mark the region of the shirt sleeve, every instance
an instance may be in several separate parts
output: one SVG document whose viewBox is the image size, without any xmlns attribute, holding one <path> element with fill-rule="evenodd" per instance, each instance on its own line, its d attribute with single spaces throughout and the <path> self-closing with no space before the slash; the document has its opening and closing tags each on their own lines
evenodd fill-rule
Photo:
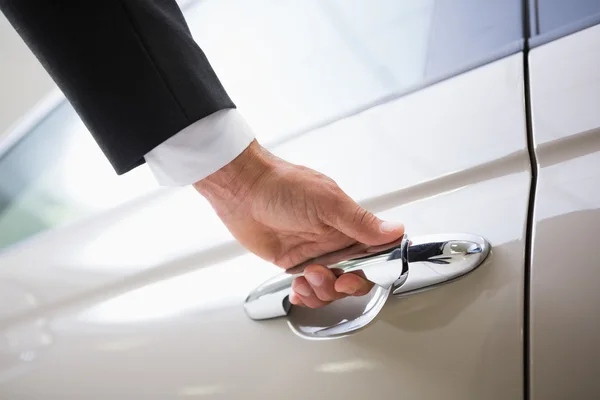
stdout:
<svg viewBox="0 0 600 400">
<path fill-rule="evenodd" d="M 191 124 L 153 149 L 144 156 L 145 160 L 159 184 L 165 186 L 185 186 L 196 182 L 215 172 L 236 158 L 254 139 L 254 134 L 251 128 L 240 113 L 235 109 L 224 109 L 216 112 Z"/>
</svg>

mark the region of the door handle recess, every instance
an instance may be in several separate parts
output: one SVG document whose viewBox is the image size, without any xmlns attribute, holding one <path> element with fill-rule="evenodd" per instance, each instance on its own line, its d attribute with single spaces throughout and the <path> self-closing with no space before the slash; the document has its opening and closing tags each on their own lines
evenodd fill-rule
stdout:
<svg viewBox="0 0 600 400">
<path fill-rule="evenodd" d="M 362 328 L 371 322 L 383 306 L 389 296 L 403 296 L 430 289 L 465 275 L 481 265 L 488 255 L 491 247 L 488 241 L 481 236 L 470 234 L 441 234 L 419 237 L 409 241 L 406 235 L 394 242 L 380 246 L 370 246 L 359 243 L 344 249 L 316 258 L 292 268 L 261 284 L 248 295 L 244 304 L 247 315 L 254 320 L 270 319 L 287 315 L 291 307 L 289 300 L 293 280 L 302 275 L 305 267 L 312 264 L 318 264 L 345 272 L 361 271 L 365 278 L 376 284 L 376 293 L 367 312 L 351 321 L 345 320 L 333 326 L 323 327 L 311 333 L 312 338 L 328 338 L 345 335 Z"/>
</svg>

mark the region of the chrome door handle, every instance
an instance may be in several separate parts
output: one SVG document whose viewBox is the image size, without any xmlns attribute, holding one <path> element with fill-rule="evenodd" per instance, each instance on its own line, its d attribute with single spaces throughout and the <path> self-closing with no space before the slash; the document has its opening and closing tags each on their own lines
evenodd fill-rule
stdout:
<svg viewBox="0 0 600 400">
<path fill-rule="evenodd" d="M 345 249 L 316 258 L 295 267 L 263 283 L 249 294 L 245 302 L 245 311 L 250 318 L 256 320 L 268 319 L 287 315 L 291 307 L 288 297 L 291 292 L 291 286 L 294 279 L 303 275 L 304 268 L 311 264 L 319 264 L 345 272 L 362 271 L 366 278 L 377 285 L 381 298 L 376 303 L 377 313 L 390 293 L 395 296 L 402 296 L 429 289 L 462 276 L 477 268 L 488 256 L 491 246 L 482 236 L 468 234 L 443 234 L 420 237 L 409 241 L 406 236 L 390 244 L 371 247 L 360 243 Z M 359 329 L 372 321 L 346 321 L 345 333 Z M 341 330 L 328 327 L 320 330 L 337 335 Z"/>
</svg>

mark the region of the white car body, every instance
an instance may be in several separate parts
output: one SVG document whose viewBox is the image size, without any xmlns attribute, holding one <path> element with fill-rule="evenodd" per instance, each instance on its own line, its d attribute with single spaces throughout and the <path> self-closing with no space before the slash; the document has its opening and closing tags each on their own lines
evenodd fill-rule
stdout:
<svg viewBox="0 0 600 400">
<path fill-rule="evenodd" d="M 243 302 L 248 293 L 281 270 L 246 252 L 229 234 L 205 201 L 190 188 L 146 190 L 152 186 L 138 171 L 117 180 L 116 189 L 132 192 L 130 199 L 17 243 L 0 252 L 0 397 L 10 399 L 126 399 L 161 398 L 273 399 L 392 398 L 423 399 L 533 399 L 592 398 L 600 389 L 595 373 L 600 370 L 599 321 L 597 315 L 599 270 L 595 247 L 600 231 L 600 67 L 600 26 L 593 26 L 526 51 L 514 51 L 493 61 L 400 96 L 387 96 L 384 101 L 286 137 L 269 137 L 273 153 L 292 162 L 307 165 L 332 177 L 356 200 L 385 219 L 405 222 L 410 237 L 447 232 L 469 232 L 485 236 L 494 247 L 483 265 L 465 277 L 432 290 L 402 298 L 390 298 L 375 321 L 360 332 L 332 341 L 308 341 L 293 334 L 285 318 L 256 322 L 245 316 Z M 83 167 L 70 175 L 89 197 L 101 196 L 103 179 L 111 171 L 97 171 L 97 180 Z M 256 117 L 257 131 L 277 132 L 277 121 L 271 131 Z M 143 190 L 130 185 L 142 181 Z"/>
</svg>

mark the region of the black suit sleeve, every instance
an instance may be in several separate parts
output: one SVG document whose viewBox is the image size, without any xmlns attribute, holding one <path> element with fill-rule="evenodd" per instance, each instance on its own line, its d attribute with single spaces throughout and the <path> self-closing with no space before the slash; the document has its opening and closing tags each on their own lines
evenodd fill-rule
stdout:
<svg viewBox="0 0 600 400">
<path fill-rule="evenodd" d="M 222 86 L 202 51 L 195 42 L 175 0 L 0 0 L 0 6 L 5 15 L 46 69 L 74 107 L 117 172 L 121 174 L 143 163 L 145 154 L 190 124 L 219 110 L 235 107 Z"/>
</svg>

